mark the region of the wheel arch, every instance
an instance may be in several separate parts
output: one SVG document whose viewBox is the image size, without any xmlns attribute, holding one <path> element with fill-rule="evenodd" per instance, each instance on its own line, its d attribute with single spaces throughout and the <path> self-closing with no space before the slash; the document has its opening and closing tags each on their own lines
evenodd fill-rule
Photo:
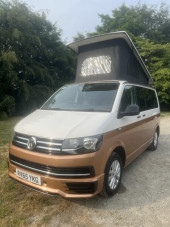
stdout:
<svg viewBox="0 0 170 227">
<path fill-rule="evenodd" d="M 124 147 L 123 147 L 120 145 L 117 146 L 113 149 L 111 151 L 107 157 L 105 164 L 105 168 L 106 166 L 108 161 L 112 154 L 113 153 L 117 153 L 120 157 L 122 161 L 122 167 L 124 167 L 126 163 L 126 153 Z"/>
<path fill-rule="evenodd" d="M 119 146 L 115 148 L 112 153 L 114 152 L 118 154 L 120 157 L 122 161 L 122 165 L 124 168 L 126 161 L 126 153 L 123 147 L 121 146 Z"/>
<path fill-rule="evenodd" d="M 160 127 L 161 126 L 157 125 L 156 129 L 158 132 L 158 136 L 160 136 Z"/>
<path fill-rule="evenodd" d="M 122 146 L 118 146 L 114 148 L 112 152 L 111 152 L 106 164 L 105 169 L 105 176 L 103 186 L 103 190 L 101 194 L 108 197 L 108 196 L 112 196 L 117 192 L 120 185 L 122 173 L 122 167 L 126 166 L 125 165 L 126 159 L 126 154 L 124 148 Z M 120 167 L 120 171 L 118 179 L 118 182 L 114 188 L 110 188 L 110 184 L 109 179 L 111 177 L 112 173 L 110 173 L 110 168 L 112 164 L 113 160 L 115 160 L 116 156 L 118 161 L 119 159 Z M 122 160 L 122 164 L 121 166 L 120 159 Z M 115 172 L 114 174 L 114 178 L 116 179 Z M 118 153 L 119 157 L 117 155 Z"/>
</svg>

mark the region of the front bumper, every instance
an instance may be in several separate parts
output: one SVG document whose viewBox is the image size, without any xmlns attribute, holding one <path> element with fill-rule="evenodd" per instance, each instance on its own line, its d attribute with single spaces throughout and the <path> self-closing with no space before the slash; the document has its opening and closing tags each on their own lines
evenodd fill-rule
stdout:
<svg viewBox="0 0 170 227">
<path fill-rule="evenodd" d="M 95 174 L 89 177 L 77 178 L 79 177 L 74 178 L 68 177 L 58 177 L 54 176 L 54 177 L 49 174 L 45 174 L 40 172 L 36 172 L 22 166 L 17 163 L 13 163 L 9 157 L 9 176 L 15 180 L 25 185 L 41 192 L 56 195 L 58 194 L 64 197 L 71 198 L 86 198 L 94 196 L 102 191 L 104 178 L 104 173 L 100 173 L 99 165 L 100 165 L 98 158 L 101 156 L 95 153 L 88 154 L 75 156 L 50 156 L 45 154 L 41 154 L 25 150 L 17 147 L 11 144 L 10 147 L 10 157 L 16 157 L 20 160 L 27 160 L 27 163 L 36 163 L 36 164 L 61 167 L 78 167 L 80 168 L 86 166 L 93 166 Z M 41 185 L 37 185 L 24 180 L 20 178 L 16 175 L 16 169 L 27 172 L 27 173 L 36 175 L 41 178 Z"/>
</svg>

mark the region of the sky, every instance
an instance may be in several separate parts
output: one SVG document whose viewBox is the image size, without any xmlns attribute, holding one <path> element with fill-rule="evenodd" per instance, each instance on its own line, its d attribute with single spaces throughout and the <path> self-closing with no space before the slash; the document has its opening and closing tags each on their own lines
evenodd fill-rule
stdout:
<svg viewBox="0 0 170 227">
<path fill-rule="evenodd" d="M 73 37 L 74 37 L 79 33 L 85 34 L 88 32 L 94 32 L 96 26 L 101 24 L 100 18 L 97 14 L 107 14 L 111 15 L 111 11 L 121 6 L 123 3 L 128 6 L 133 6 L 138 4 L 138 3 L 142 4 L 146 4 L 149 6 L 154 5 L 156 6 L 161 4 L 162 0 L 104 0 L 21 0 L 27 3 L 31 8 L 34 11 L 42 12 L 43 11 L 47 14 L 47 19 L 53 23 L 57 22 L 57 27 L 62 28 L 62 40 L 67 44 L 73 41 Z M 165 3 L 170 7 L 170 0 L 164 0 Z"/>
</svg>

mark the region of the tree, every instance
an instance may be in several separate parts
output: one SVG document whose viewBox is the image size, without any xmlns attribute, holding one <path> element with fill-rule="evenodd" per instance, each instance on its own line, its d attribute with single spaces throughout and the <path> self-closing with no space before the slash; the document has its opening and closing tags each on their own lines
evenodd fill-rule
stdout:
<svg viewBox="0 0 170 227">
<path fill-rule="evenodd" d="M 86 38 L 86 36 L 80 33 L 78 33 L 76 37 L 73 38 L 74 42 L 81 40 Z"/>
<path fill-rule="evenodd" d="M 60 35 L 60 30 L 48 21 L 44 13 L 40 14 L 32 11 L 26 4 L 18 1 L 6 1 L 0 0 L 0 81 L 0 112 L 4 111 L 9 115 L 13 114 L 16 106 L 16 113 L 23 113 L 28 112 L 36 108 L 43 103 L 52 92 L 65 83 L 73 80 L 75 73 L 75 57 L 71 51 L 69 51 L 61 40 Z M 11 107 L 7 110 L 9 103 Z"/>
<path fill-rule="evenodd" d="M 112 11 L 112 16 L 99 14 L 102 24 L 102 25 L 97 26 L 96 29 L 97 34 L 111 32 L 120 30 L 125 31 L 126 31 L 133 37 L 140 37 L 144 39 L 149 39 L 156 43 L 165 43 L 170 42 L 170 17 L 168 7 L 163 3 L 158 7 L 149 7 L 144 4 L 145 5 L 140 5 L 129 7 L 123 4 L 121 7 Z M 87 35 L 91 35 L 94 33 L 90 33 Z"/>
<path fill-rule="evenodd" d="M 154 87 L 157 89 L 158 95 L 160 98 L 160 103 L 165 104 L 163 105 L 169 106 L 170 104 L 170 62 L 169 58 L 170 54 L 170 43 L 166 44 L 156 44 L 147 39 L 147 40 L 142 39 L 138 38 L 136 41 L 137 46 L 140 47 L 140 54 L 144 60 L 146 65 L 150 70 L 153 78 L 154 78 Z"/>
</svg>

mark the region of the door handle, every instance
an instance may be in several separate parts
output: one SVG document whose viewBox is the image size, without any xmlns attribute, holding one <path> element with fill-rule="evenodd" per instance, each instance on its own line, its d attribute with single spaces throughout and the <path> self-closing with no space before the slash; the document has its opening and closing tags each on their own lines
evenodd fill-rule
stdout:
<svg viewBox="0 0 170 227">
<path fill-rule="evenodd" d="M 137 118 L 141 118 L 141 116 L 137 116 Z"/>
</svg>

